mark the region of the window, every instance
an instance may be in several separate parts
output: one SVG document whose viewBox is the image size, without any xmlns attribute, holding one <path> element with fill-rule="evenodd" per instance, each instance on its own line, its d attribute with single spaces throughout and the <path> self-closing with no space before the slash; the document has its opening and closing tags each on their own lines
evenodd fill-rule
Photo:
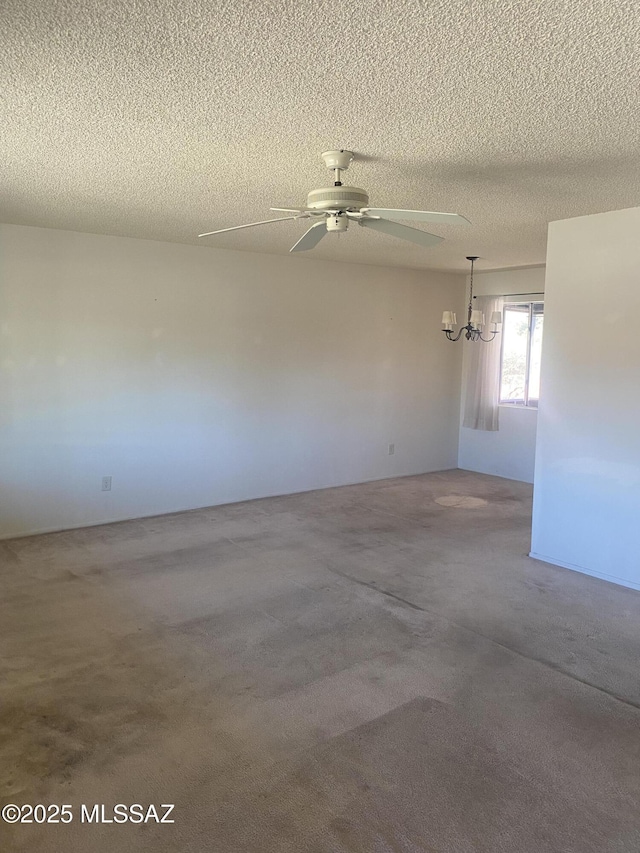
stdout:
<svg viewBox="0 0 640 853">
<path fill-rule="evenodd" d="M 500 390 L 499 403 L 538 407 L 540 384 L 540 370 L 544 309 L 543 302 L 505 303 L 503 311 Z"/>
</svg>

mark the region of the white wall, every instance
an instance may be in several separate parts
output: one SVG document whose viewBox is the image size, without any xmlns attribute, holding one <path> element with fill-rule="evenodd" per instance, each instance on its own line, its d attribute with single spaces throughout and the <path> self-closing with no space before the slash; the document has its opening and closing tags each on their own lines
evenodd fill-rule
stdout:
<svg viewBox="0 0 640 853">
<path fill-rule="evenodd" d="M 458 467 L 464 469 L 532 483 L 534 474 L 537 416 L 537 409 L 506 405 L 499 408 L 499 431 L 483 431 L 460 427 Z M 534 293 L 545 291 L 545 267 L 536 267 L 474 274 L 474 295 L 487 295 L 520 294 L 522 298 L 542 299 Z M 465 342 L 464 376 L 466 377 L 467 359 L 471 347 L 481 345 Z M 462 389 L 462 406 L 464 402 L 465 387 Z"/>
<path fill-rule="evenodd" d="M 459 347 L 452 347 L 440 332 L 440 313 L 452 304 L 461 309 L 464 283 L 461 276 L 338 263 L 15 226 L 0 227 L 0 274 L 2 410 L 0 424 L 0 537 L 77 526 L 334 485 L 456 467 L 461 360 Z M 112 492 L 100 492 L 101 477 L 112 475 Z M 395 443 L 395 455 L 388 456 L 388 443 Z"/>
<path fill-rule="evenodd" d="M 461 427 L 458 463 L 459 468 L 521 481 L 533 484 L 537 421 L 536 409 L 531 408 L 508 406 L 501 406 L 499 413 L 499 431 L 474 430 Z"/>
<path fill-rule="evenodd" d="M 534 494 L 532 556 L 640 589 L 640 337 L 632 326 L 640 314 L 640 207 L 551 223 L 548 238 L 544 341 L 541 382 L 544 390 L 540 403 Z"/>
</svg>

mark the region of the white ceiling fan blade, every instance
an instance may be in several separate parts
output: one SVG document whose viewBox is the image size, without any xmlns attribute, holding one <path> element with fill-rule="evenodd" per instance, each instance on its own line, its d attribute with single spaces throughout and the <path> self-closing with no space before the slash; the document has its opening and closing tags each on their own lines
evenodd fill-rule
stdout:
<svg viewBox="0 0 640 853">
<path fill-rule="evenodd" d="M 308 250 L 314 248 L 325 235 L 327 232 L 326 223 L 323 221 L 313 224 L 289 251 L 291 252 L 295 252 Z"/>
<path fill-rule="evenodd" d="M 269 208 L 271 211 L 280 212 L 301 213 L 306 212 L 306 208 L 283 208 L 271 207 Z"/>
<path fill-rule="evenodd" d="M 242 225 L 225 228 L 210 232 L 199 234 L 198 237 L 204 237 L 227 232 L 238 230 L 281 221 L 305 218 L 302 213 L 298 215 L 278 218 Z"/>
<path fill-rule="evenodd" d="M 358 222 L 361 226 L 385 233 L 391 236 L 410 241 L 424 247 L 430 247 L 435 245 L 443 240 L 443 238 L 426 232 L 403 225 L 399 223 L 384 219 L 373 219 L 361 218 Z"/>
<path fill-rule="evenodd" d="M 296 213 L 300 215 L 325 215 L 326 211 L 313 208 L 277 208 L 273 207 L 269 209 L 276 212 L 285 212 Z"/>
<path fill-rule="evenodd" d="M 394 209 L 370 208 L 363 208 L 360 212 L 366 215 L 379 216 L 394 219 L 410 220 L 446 224 L 471 224 L 467 219 L 459 214 L 423 211 Z"/>
</svg>

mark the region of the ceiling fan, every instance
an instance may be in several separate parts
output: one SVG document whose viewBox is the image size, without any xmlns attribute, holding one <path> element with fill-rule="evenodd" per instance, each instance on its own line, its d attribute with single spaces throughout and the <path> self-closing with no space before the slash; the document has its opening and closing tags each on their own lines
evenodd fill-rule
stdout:
<svg viewBox="0 0 640 853">
<path fill-rule="evenodd" d="M 328 151 L 321 155 L 327 167 L 334 172 L 334 186 L 311 190 L 307 197 L 307 207 L 289 208 L 271 207 L 271 211 L 286 213 L 290 215 L 268 220 L 220 229 L 198 235 L 204 237 L 287 220 L 316 219 L 314 223 L 291 248 L 290 253 L 313 249 L 328 232 L 345 232 L 351 220 L 363 227 L 407 240 L 424 247 L 431 247 L 442 241 L 442 237 L 401 224 L 392 220 L 400 219 L 442 224 L 470 224 L 466 218 L 458 214 L 412 210 L 376 208 L 368 207 L 369 199 L 367 192 L 361 188 L 342 185 L 341 173 L 348 168 L 354 156 L 353 152 L 343 149 Z"/>
</svg>

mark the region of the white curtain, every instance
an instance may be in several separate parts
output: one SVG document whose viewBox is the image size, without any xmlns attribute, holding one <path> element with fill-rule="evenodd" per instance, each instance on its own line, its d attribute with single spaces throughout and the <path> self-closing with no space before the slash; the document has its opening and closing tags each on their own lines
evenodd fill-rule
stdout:
<svg viewBox="0 0 640 853">
<path fill-rule="evenodd" d="M 491 342 L 476 341 L 466 343 L 468 364 L 463 426 L 472 429 L 494 431 L 499 430 L 499 410 L 498 406 L 500 374 L 501 331 Z M 495 327 L 489 322 L 493 311 L 503 311 L 503 297 L 483 296 L 475 299 L 474 309 L 481 310 L 485 318 L 483 333 L 485 337 Z"/>
</svg>

